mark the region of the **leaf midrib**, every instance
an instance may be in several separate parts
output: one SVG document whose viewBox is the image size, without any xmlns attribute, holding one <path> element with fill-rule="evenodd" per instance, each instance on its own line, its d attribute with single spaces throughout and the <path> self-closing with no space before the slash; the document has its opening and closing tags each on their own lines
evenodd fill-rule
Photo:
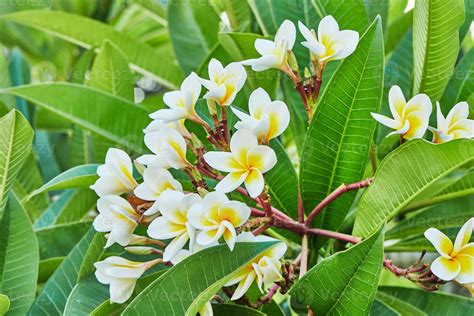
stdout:
<svg viewBox="0 0 474 316">
<path fill-rule="evenodd" d="M 1 213 L 3 207 L 1 206 L 4 204 L 5 198 L 4 196 L 6 191 L 6 186 L 7 180 L 9 173 L 11 157 L 13 149 L 13 141 L 15 132 L 16 120 L 16 113 L 14 112 L 10 112 L 11 114 L 9 115 L 13 115 L 13 119 L 11 131 L 8 145 L 9 144 L 6 157 L 6 162 L 4 166 L 4 172 L 2 182 L 0 189 L 0 203 L 0 211 Z"/>
</svg>

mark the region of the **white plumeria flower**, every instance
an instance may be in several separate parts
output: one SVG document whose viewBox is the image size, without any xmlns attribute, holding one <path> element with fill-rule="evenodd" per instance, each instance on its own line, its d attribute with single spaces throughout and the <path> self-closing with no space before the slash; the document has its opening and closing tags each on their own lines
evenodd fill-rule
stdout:
<svg viewBox="0 0 474 316">
<path fill-rule="evenodd" d="M 221 106 L 228 106 L 233 102 L 237 94 L 242 88 L 245 83 L 247 76 L 245 69 L 240 63 L 231 63 L 225 67 L 218 60 L 213 58 L 209 63 L 208 68 L 209 80 L 201 79 L 201 83 L 208 91 L 204 96 L 204 98 L 210 101 L 214 101 Z"/>
<path fill-rule="evenodd" d="M 133 177 L 133 165 L 131 160 L 127 153 L 122 150 L 114 148 L 110 148 L 107 152 L 105 160 L 105 164 L 98 167 L 97 172 L 100 178 L 90 188 L 96 192 L 99 197 L 110 195 L 119 195 L 133 190 L 137 186 L 137 182 Z"/>
<path fill-rule="evenodd" d="M 230 249 L 233 250 L 236 240 L 236 228 L 242 226 L 248 219 L 251 212 L 248 206 L 241 202 L 235 201 L 230 201 L 224 193 L 216 191 L 207 194 L 203 199 L 201 203 L 194 205 L 188 213 L 189 222 L 195 227 L 201 231 L 197 234 L 196 242 L 201 245 L 210 245 L 217 242 L 223 236 L 225 241 Z"/>
<path fill-rule="evenodd" d="M 458 233 L 454 243 L 443 233 L 437 229 L 433 228 L 426 230 L 424 234 L 427 239 L 432 243 L 436 250 L 441 256 L 434 260 L 431 266 L 431 270 L 436 276 L 445 281 L 455 280 L 461 284 L 468 284 L 474 282 L 474 243 L 469 243 L 474 225 L 474 218 L 470 218 L 462 227 Z"/>
<path fill-rule="evenodd" d="M 247 129 L 253 131 L 260 142 L 267 144 L 270 140 L 279 136 L 285 131 L 289 124 L 290 118 L 290 114 L 287 105 L 281 101 L 272 101 L 266 91 L 262 88 L 258 88 L 251 93 L 249 100 L 249 115 L 237 109 L 232 107 L 232 111 L 241 120 L 234 125 L 238 129 Z"/>
<path fill-rule="evenodd" d="M 137 158 L 137 162 L 143 165 L 154 168 L 161 168 L 170 169 L 168 168 L 180 169 L 190 165 L 186 158 L 186 142 L 183 136 L 175 130 L 172 129 L 164 125 L 159 131 L 146 133 L 144 139 L 146 147 L 154 154 L 147 154 Z"/>
<path fill-rule="evenodd" d="M 127 200 L 118 196 L 109 195 L 100 198 L 97 202 L 97 208 L 100 214 L 94 219 L 93 224 L 94 229 L 99 232 L 109 232 L 107 241 L 105 248 L 110 246 L 116 242 L 122 246 L 126 246 L 131 242 L 133 233 L 138 224 L 137 221 L 140 216 L 134 209 Z"/>
<path fill-rule="evenodd" d="M 280 26 L 276 33 L 274 41 L 263 39 L 256 39 L 254 44 L 256 51 L 262 56 L 256 59 L 251 59 L 240 62 L 245 65 L 250 65 L 254 71 L 262 71 L 273 68 L 284 70 L 289 70 L 288 57 L 288 51 L 292 51 L 296 38 L 296 29 L 294 23 L 286 19 Z"/>
<path fill-rule="evenodd" d="M 298 26 L 301 33 L 305 39 L 305 41 L 301 43 L 304 47 L 308 48 L 313 58 L 321 62 L 327 62 L 333 60 L 339 60 L 347 57 L 355 51 L 359 40 L 359 36 L 358 32 L 350 30 L 340 30 L 337 21 L 330 15 L 323 18 L 320 22 L 318 28 L 318 33 L 317 37 L 315 30 L 309 30 L 302 22 L 298 21 Z"/>
<path fill-rule="evenodd" d="M 230 152 L 209 152 L 204 155 L 204 159 L 211 167 L 224 172 L 230 172 L 216 185 L 216 190 L 226 193 L 233 191 L 243 183 L 251 197 L 255 198 L 261 194 L 264 188 L 264 181 L 263 174 L 273 168 L 277 162 L 276 155 L 272 148 L 264 145 L 259 145 L 256 135 L 249 130 L 239 129 L 232 137 L 230 143 Z"/>
<path fill-rule="evenodd" d="M 457 104 L 451 109 L 446 118 L 442 114 L 439 102 L 437 102 L 437 128 L 428 127 L 429 130 L 433 132 L 433 143 L 442 143 L 456 139 L 467 138 L 474 138 L 474 120 L 468 119 L 469 113 L 469 106 L 467 102 L 461 102 Z"/>
<path fill-rule="evenodd" d="M 173 122 L 182 119 L 194 119 L 197 115 L 195 111 L 195 105 L 201 93 L 201 83 L 199 77 L 193 72 L 183 81 L 179 90 L 165 93 L 163 97 L 164 102 L 170 109 L 161 109 L 151 114 L 150 117 L 154 119 L 163 121 L 165 123 Z"/>
<path fill-rule="evenodd" d="M 252 260 L 253 261 L 235 272 L 231 280 L 224 286 L 229 286 L 239 283 L 231 299 L 232 300 L 236 300 L 242 297 L 248 290 L 255 279 L 257 278 L 260 289 L 262 290 L 261 284 L 265 283 L 265 288 L 269 284 L 281 280 L 281 263 L 277 263 L 284 255 L 287 249 L 287 245 L 283 242 L 279 242 Z M 237 242 L 260 242 L 277 241 L 274 239 L 263 235 L 255 236 L 249 232 L 244 232 L 237 237 Z"/>
<path fill-rule="evenodd" d="M 129 299 L 133 292 L 136 284 L 137 279 L 141 277 L 146 270 L 154 264 L 154 262 L 133 262 L 117 256 L 107 257 L 104 261 L 96 262 L 94 265 L 96 269 L 95 276 L 100 283 L 110 285 L 109 291 L 110 293 L 110 302 L 120 304 L 125 302 Z"/>
<path fill-rule="evenodd" d="M 160 131 L 163 126 L 165 126 L 174 130 L 181 134 L 183 137 L 187 138 L 191 138 L 192 136 L 190 132 L 187 129 L 185 125 L 185 121 L 186 120 L 183 119 L 172 122 L 166 123 L 160 120 L 153 120 L 144 130 L 144 134 Z"/>
<path fill-rule="evenodd" d="M 182 191 L 182 185 L 177 181 L 173 177 L 170 172 L 164 169 L 158 168 L 146 168 L 143 174 L 144 182 L 140 184 L 135 188 L 134 193 L 137 197 L 143 200 L 150 201 L 155 201 L 152 206 L 148 210 L 144 212 L 144 215 L 152 215 L 158 212 L 159 198 L 163 192 L 167 190 Z"/>
<path fill-rule="evenodd" d="M 372 117 L 380 123 L 390 128 L 396 130 L 388 135 L 398 134 L 406 140 L 422 138 L 426 131 L 428 126 L 429 120 L 432 110 L 432 104 L 430 98 L 425 94 L 418 94 L 406 102 L 404 95 L 399 86 L 391 86 L 389 93 L 389 104 L 393 119 L 376 113 L 371 113 Z"/>
<path fill-rule="evenodd" d="M 153 220 L 147 231 L 149 236 L 153 238 L 163 240 L 174 238 L 167 246 L 164 251 L 163 258 L 164 261 L 170 261 L 186 244 L 189 240 L 189 248 L 193 249 L 196 236 L 196 229 L 189 223 L 187 218 L 189 209 L 195 204 L 201 201 L 200 196 L 194 193 L 185 195 L 183 192 L 167 190 L 161 194 L 159 205 L 159 210 L 162 216 Z"/>
</svg>

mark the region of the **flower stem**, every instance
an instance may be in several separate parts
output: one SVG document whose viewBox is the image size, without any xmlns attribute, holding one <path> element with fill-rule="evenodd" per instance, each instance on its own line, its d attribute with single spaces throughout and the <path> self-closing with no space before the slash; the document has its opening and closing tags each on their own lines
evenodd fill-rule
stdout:
<svg viewBox="0 0 474 316">
<path fill-rule="evenodd" d="M 355 183 L 349 184 L 343 184 L 340 186 L 329 195 L 320 202 L 311 212 L 308 216 L 307 221 L 306 219 L 305 225 L 309 227 L 314 219 L 324 208 L 341 195 L 346 192 L 353 190 L 355 190 L 369 186 L 373 180 L 372 178 L 369 178 Z"/>
</svg>

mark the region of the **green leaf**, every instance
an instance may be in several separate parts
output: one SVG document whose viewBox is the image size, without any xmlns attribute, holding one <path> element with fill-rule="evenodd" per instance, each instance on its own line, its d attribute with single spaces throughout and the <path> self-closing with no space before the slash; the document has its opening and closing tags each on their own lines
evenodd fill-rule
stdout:
<svg viewBox="0 0 474 316">
<path fill-rule="evenodd" d="M 375 296 L 382 266 L 383 254 L 383 228 L 367 239 L 345 251 L 337 253 L 323 260 L 317 265 L 311 269 L 289 290 L 292 297 L 292 307 L 296 310 L 305 310 L 309 305 L 316 315 L 343 315 L 349 313 L 353 315 L 364 315 L 368 314 Z"/>
<path fill-rule="evenodd" d="M 83 236 L 87 233 L 91 226 L 91 222 L 74 222 L 76 223 L 60 224 L 38 229 L 36 230 L 36 234 L 38 241 L 40 254 L 40 258 L 42 259 L 67 256 L 70 251 L 76 246 Z"/>
<path fill-rule="evenodd" d="M 207 0 L 197 2 L 190 0 L 171 0 L 168 6 L 169 28 L 172 43 L 173 43 L 175 54 L 185 74 L 194 71 L 198 68 L 217 42 L 217 37 L 220 19 L 215 10 Z"/>
<path fill-rule="evenodd" d="M 379 0 L 375 1 L 371 0 L 363 0 L 367 13 L 369 20 L 373 20 L 378 16 L 380 16 L 384 33 L 387 33 L 387 25 L 389 6 L 389 0 Z"/>
<path fill-rule="evenodd" d="M 411 304 L 429 315 L 467 315 L 471 314 L 474 307 L 474 300 L 469 298 L 445 293 L 435 292 L 428 292 L 421 289 L 398 287 L 381 286 L 379 290 L 406 303 Z"/>
<path fill-rule="evenodd" d="M 7 295 L 0 294 L 0 315 L 5 315 L 9 309 L 10 307 L 10 301 Z"/>
<path fill-rule="evenodd" d="M 389 294 L 383 293 L 385 292 L 378 291 L 376 295 L 377 299 L 389 306 L 394 310 L 398 312 L 401 315 L 409 315 L 426 316 L 428 315 L 416 307 L 404 301 L 388 295 Z"/>
<path fill-rule="evenodd" d="M 211 299 L 214 294 L 231 278 L 234 271 L 246 265 L 267 249 L 275 244 L 275 242 L 264 242 L 260 243 L 238 243 L 232 252 L 226 245 L 220 245 L 203 250 L 187 258 L 173 267 L 166 273 L 156 280 L 133 300 L 123 313 L 124 316 L 129 315 L 195 315 L 202 306 Z"/>
<path fill-rule="evenodd" d="M 74 286 L 80 281 L 94 271 L 94 263 L 99 260 L 103 252 L 103 247 L 105 244 L 105 239 L 102 234 L 96 232 L 91 228 L 72 250 L 63 262 L 46 283 L 30 309 L 28 315 L 34 316 L 41 315 L 62 315 L 68 297 Z"/>
<path fill-rule="evenodd" d="M 361 34 L 363 34 L 369 25 L 369 19 L 364 4 L 364 0 L 347 0 L 343 1 L 323 0 L 311 0 L 318 14 L 321 18 L 331 14 L 334 17 L 338 23 L 341 30 L 348 29 L 357 31 Z M 317 25 L 312 25 L 315 30 Z"/>
<path fill-rule="evenodd" d="M 86 164 L 88 165 L 83 165 L 72 168 L 62 173 L 56 177 L 51 180 L 40 188 L 32 192 L 32 196 L 36 195 L 42 192 L 74 188 L 87 188 L 91 185 L 95 183 L 98 178 L 97 171 L 98 164 Z"/>
<path fill-rule="evenodd" d="M 0 227 L 0 292 L 6 295 L 10 298 L 10 308 L 7 315 L 25 315 L 29 307 L 33 302 L 36 290 L 36 282 L 38 274 L 38 244 L 26 211 L 23 207 L 17 196 L 12 192 L 9 197 L 6 209 Z"/>
<path fill-rule="evenodd" d="M 148 113 L 143 109 L 136 106 L 131 102 L 96 89 L 81 85 L 66 83 L 52 83 L 50 84 L 41 84 L 27 85 L 0 91 L 0 93 L 11 94 L 25 99 L 39 106 L 59 115 L 65 119 L 74 123 L 84 128 L 100 135 L 117 144 L 138 152 L 142 152 L 144 147 L 143 142 L 143 129 L 149 122 Z"/>
<path fill-rule="evenodd" d="M 105 40 L 102 45 L 99 53 L 96 57 L 92 66 L 88 83 L 91 86 L 127 100 L 133 102 L 134 98 L 134 77 L 130 70 L 126 57 L 122 51 L 110 41 Z"/>
<path fill-rule="evenodd" d="M 474 90 L 474 48 L 471 48 L 467 54 L 462 59 L 456 67 L 453 75 L 448 83 L 447 87 L 440 104 L 443 114 L 446 116 L 453 106 L 459 102 L 467 101 L 473 92 Z M 474 104 L 470 103 L 470 116 L 472 117 L 474 109 Z"/>
<path fill-rule="evenodd" d="M 38 284 L 45 283 L 51 276 L 63 261 L 64 261 L 65 257 L 55 257 L 51 258 L 45 259 L 39 262 L 38 283 Z"/>
<path fill-rule="evenodd" d="M 466 196 L 466 197 L 449 201 L 423 210 L 403 220 L 387 232 L 387 238 L 394 239 L 411 236 L 422 233 L 427 229 L 431 227 L 442 229 L 454 226 L 460 227 L 472 216 L 472 212 L 467 205 L 472 205 L 474 202 L 474 196 Z"/>
<path fill-rule="evenodd" d="M 377 299 L 376 298 L 371 308 L 370 315 L 371 316 L 382 316 L 380 315 L 387 316 L 401 316 L 401 314 L 399 313 L 394 309 L 388 305 Z"/>
<path fill-rule="evenodd" d="M 215 316 L 263 316 L 268 315 L 256 310 L 245 306 L 233 304 L 214 304 L 212 305 L 213 313 Z"/>
<path fill-rule="evenodd" d="M 433 101 L 437 100 L 441 97 L 452 74 L 459 50 L 459 39 L 458 32 L 465 18 L 464 9 L 464 0 L 439 1 L 437 0 L 419 0 L 415 2 L 413 26 L 414 32 L 413 40 L 414 62 L 414 94 L 423 93 L 428 94 Z"/>
<path fill-rule="evenodd" d="M 296 172 L 282 144 L 276 139 L 275 139 L 270 142 L 270 147 L 275 151 L 278 161 L 274 168 L 265 174 L 265 179 L 269 187 L 270 194 L 272 199 L 272 204 L 293 218 L 297 218 L 298 214 L 298 181 Z"/>
<path fill-rule="evenodd" d="M 68 190 L 63 192 L 41 215 L 36 221 L 34 225 L 35 229 L 39 229 L 58 224 L 65 224 L 82 220 L 90 210 L 94 209 L 97 199 L 95 192 L 89 189 L 79 189 L 75 190 Z"/>
<path fill-rule="evenodd" d="M 385 158 L 380 165 L 376 173 L 373 184 L 364 193 L 359 204 L 353 233 L 357 236 L 369 236 L 377 227 L 397 214 L 418 196 L 427 190 L 437 181 L 473 159 L 474 141 L 466 139 L 462 139 L 439 145 L 432 144 L 424 140 L 413 140 L 399 147 Z"/>
<path fill-rule="evenodd" d="M 0 89 L 5 88 L 11 87 L 12 83 L 10 77 L 9 67 L 7 58 L 5 52 L 4 54 L 4 49 L 3 45 L 0 44 Z M 2 102 L 10 109 L 14 107 L 16 103 L 14 97 L 10 96 L 0 96 L 0 102 Z"/>
<path fill-rule="evenodd" d="M 182 72 L 175 64 L 168 47 L 164 47 L 157 50 L 153 49 L 147 45 L 142 43 L 116 31 L 112 26 L 82 16 L 56 11 L 23 11 L 1 16 L 0 20 L 13 22 L 31 27 L 45 32 L 87 49 L 98 47 L 107 39 L 120 48 L 128 58 L 131 64 L 132 69 L 159 82 L 166 87 L 173 89 L 178 87 L 183 78 Z"/>
<path fill-rule="evenodd" d="M 20 112 L 13 110 L 6 115 L 0 118 L 0 215 L 5 205 L 8 194 L 23 164 L 29 155 L 31 150 L 33 135 L 33 131 L 29 124 Z"/>
<path fill-rule="evenodd" d="M 319 102 L 307 134 L 302 153 L 300 173 L 300 185 L 306 213 L 310 212 L 318 203 L 343 183 L 350 183 L 358 181 L 363 177 L 376 125 L 369 112 L 378 112 L 382 94 L 383 70 L 383 43 L 380 19 L 377 19 L 361 39 L 356 52 L 343 61 L 330 81 Z M 355 197 L 355 192 L 349 192 L 340 197 L 328 206 L 313 222 L 314 226 L 333 230 L 338 229 L 349 209 Z"/>
</svg>

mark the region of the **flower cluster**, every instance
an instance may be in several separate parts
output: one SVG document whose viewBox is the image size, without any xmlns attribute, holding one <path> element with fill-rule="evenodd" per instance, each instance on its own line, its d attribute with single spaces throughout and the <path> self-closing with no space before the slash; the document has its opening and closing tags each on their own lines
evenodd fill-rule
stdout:
<svg viewBox="0 0 474 316">
<path fill-rule="evenodd" d="M 388 136 L 396 134 L 405 140 L 409 140 L 423 137 L 426 131 L 430 130 L 433 134 L 432 142 L 437 144 L 461 138 L 474 138 L 474 120 L 468 119 L 469 113 L 469 107 L 467 102 L 461 102 L 455 105 L 450 111 L 446 117 L 443 116 L 439 102 L 437 102 L 437 128 L 429 126 L 429 121 L 432 110 L 432 104 L 430 98 L 425 94 L 419 94 L 413 97 L 407 102 L 399 86 L 392 86 L 389 92 L 389 106 L 393 119 L 376 113 L 372 113 L 373 118 L 382 124 L 394 130 Z"/>
<path fill-rule="evenodd" d="M 425 236 L 433 245 L 436 250 L 440 255 L 431 265 L 431 269 L 432 273 L 442 280 L 446 281 L 450 281 L 454 280 L 462 286 L 466 288 L 474 295 L 474 243 L 470 241 L 474 225 L 474 218 L 470 218 L 461 228 L 457 235 L 454 243 L 442 232 L 435 228 L 430 228 L 425 232 Z"/>
</svg>

